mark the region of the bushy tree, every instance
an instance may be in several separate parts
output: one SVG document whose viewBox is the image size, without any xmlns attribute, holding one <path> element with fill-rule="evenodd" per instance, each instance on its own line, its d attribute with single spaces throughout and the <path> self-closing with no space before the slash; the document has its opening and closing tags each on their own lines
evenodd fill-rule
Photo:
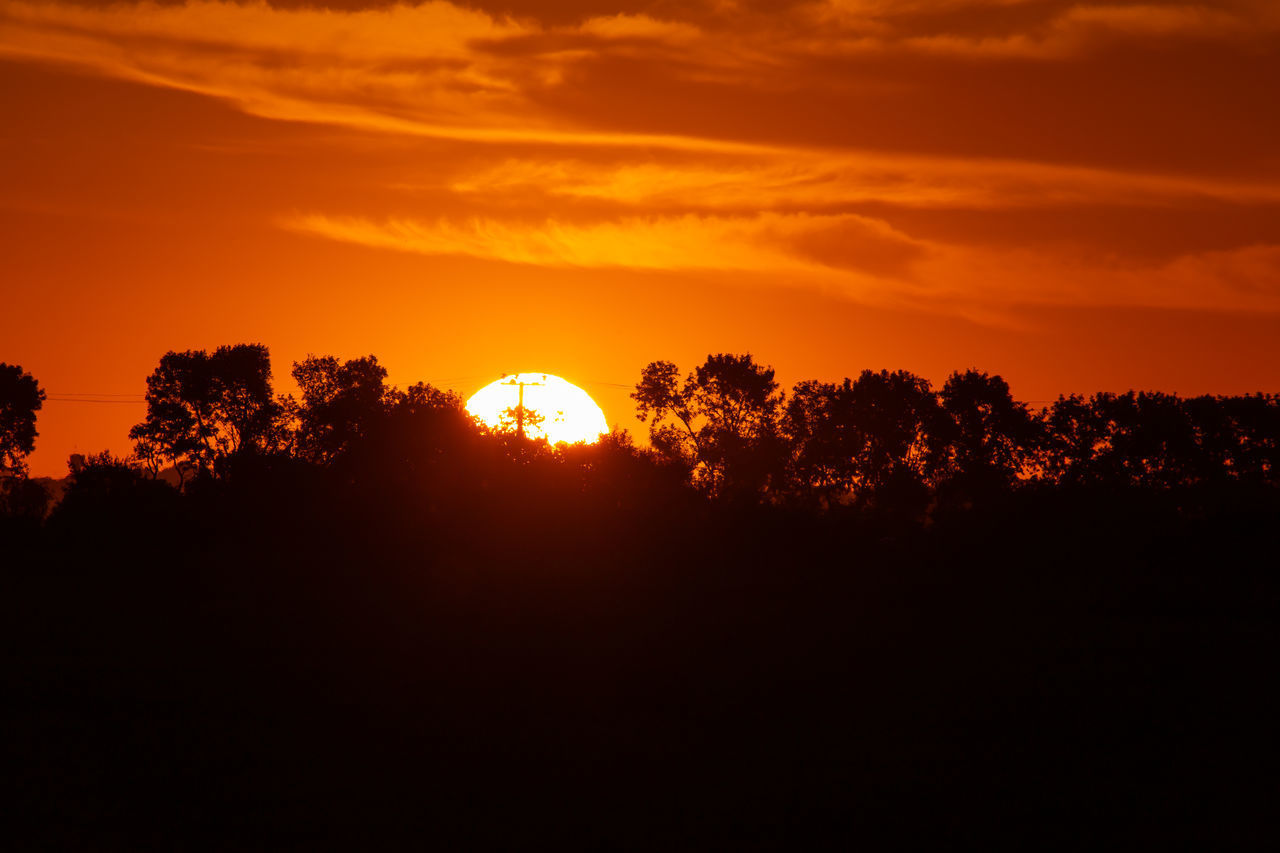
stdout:
<svg viewBox="0 0 1280 853">
<path fill-rule="evenodd" d="M 759 497 L 780 485 L 786 451 L 778 431 L 778 417 L 784 400 L 771 367 L 760 366 L 748 355 L 712 354 L 680 383 L 678 368 L 672 362 L 658 361 L 646 366 L 632 396 L 637 402 L 638 420 L 649 422 L 651 443 L 662 456 L 686 467 L 694 484 L 713 496 Z"/>
<path fill-rule="evenodd" d="M 19 366 L 0 363 L 0 477 L 26 476 L 26 457 L 33 451 L 38 433 L 36 429 L 36 414 L 42 407 L 46 395 L 33 377 Z"/>
<path fill-rule="evenodd" d="M 1039 456 L 1041 478 L 1057 484 L 1075 486 L 1097 483 L 1103 478 L 1097 462 L 1098 455 L 1107 447 L 1111 439 L 1110 424 L 1101 410 L 1092 400 L 1079 395 L 1060 396 L 1044 413 L 1045 438 Z"/>
<path fill-rule="evenodd" d="M 846 379 L 839 385 L 809 381 L 797 384 L 787 405 L 785 423 L 792 450 L 791 461 L 794 483 L 801 492 L 817 496 L 822 503 L 853 501 L 864 504 L 892 499 L 910 503 L 918 510 L 945 463 L 950 424 L 927 380 L 905 371 L 865 371 L 855 380 Z"/>
<path fill-rule="evenodd" d="M 1182 401 L 1177 396 L 1156 392 L 1130 392 L 1121 395 L 1102 393 L 1094 396 L 1093 403 L 1098 417 L 1105 425 L 1107 437 L 1097 451 L 1095 465 L 1103 481 L 1115 484 L 1162 488 L 1188 484 L 1194 480 L 1190 462 L 1198 453 L 1196 434 Z"/>
<path fill-rule="evenodd" d="M 166 463 L 175 466 L 182 477 L 188 468 L 200 474 L 214 474 L 219 461 L 231 455 L 273 452 L 287 445 L 286 402 L 272 394 L 269 349 L 259 343 L 220 347 L 211 354 L 202 350 L 167 353 L 147 381 L 147 417 L 130 431 L 139 458 L 155 473 Z"/>
<path fill-rule="evenodd" d="M 340 362 L 335 356 L 309 356 L 301 362 L 294 363 L 292 374 L 302 393 L 298 411 L 297 452 L 302 458 L 315 463 L 328 464 L 339 458 L 370 432 L 396 402 L 395 391 L 385 386 L 386 371 L 372 355 Z"/>
<path fill-rule="evenodd" d="M 88 455 L 74 454 L 69 461 L 69 476 L 64 495 L 53 511 L 49 521 L 55 530 L 75 530 L 80 535 L 91 535 L 97 540 L 132 540 L 139 544 L 155 542 L 171 532 L 170 524 L 182 498 L 172 487 L 144 473 L 143 467 L 135 458 L 115 456 L 108 451 Z"/>
<path fill-rule="evenodd" d="M 433 476 L 443 467 L 450 468 L 451 474 L 459 474 L 472 459 L 480 432 L 474 420 L 465 410 L 462 398 L 455 392 L 438 389 L 428 384 L 418 383 L 402 391 L 393 388 L 384 397 L 384 414 L 371 418 L 365 426 L 364 440 L 353 446 L 360 467 L 388 479 L 408 479 Z"/>
<path fill-rule="evenodd" d="M 1007 382 L 1000 376 L 973 370 L 952 373 L 939 393 L 942 405 L 954 425 L 950 435 L 950 467 L 952 476 L 965 480 L 971 486 L 1008 487 L 1019 475 L 1030 474 L 1041 439 L 1041 423 L 1024 404 L 1013 399 Z"/>
<path fill-rule="evenodd" d="M 840 385 L 806 379 L 795 386 L 785 408 L 784 431 L 791 445 L 790 476 L 793 493 L 800 498 L 812 498 L 824 506 L 841 502 L 851 495 L 857 476 L 857 462 L 864 446 L 864 438 L 853 426 L 853 397 L 851 381 L 847 379 Z"/>
<path fill-rule="evenodd" d="M 1222 412 L 1231 424 L 1232 440 L 1228 462 L 1234 477 L 1258 484 L 1280 485 L 1280 395 L 1255 394 L 1221 399 Z"/>
</svg>

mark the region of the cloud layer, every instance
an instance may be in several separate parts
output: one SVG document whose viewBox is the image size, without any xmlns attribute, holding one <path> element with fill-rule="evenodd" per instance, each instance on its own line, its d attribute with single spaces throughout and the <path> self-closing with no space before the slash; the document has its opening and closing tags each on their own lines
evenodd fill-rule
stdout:
<svg viewBox="0 0 1280 853">
<path fill-rule="evenodd" d="M 1280 224 L 1280 167 L 1274 151 L 1280 120 L 1263 80 L 1280 78 L 1280 7 L 1265 0 L 1206 3 L 1074 3 L 1051 0 L 817 0 L 813 2 L 577 3 L 547 12 L 544 4 L 337 4 L 334 8 L 225 2 L 81 4 L 0 1 L 0 57 L 217 98 L 252 116 L 370 135 L 359 155 L 396 163 L 366 189 L 385 209 L 325 207 L 260 211 L 290 231 L 377 248 L 541 266 L 746 273 L 752 281 L 814 287 L 858 300 L 988 316 L 1021 305 L 1139 305 L 1269 312 L 1280 311 Z M 980 217 L 1007 214 L 1025 226 L 981 233 Z M 1213 226 L 1223 216 L 1251 224 L 1234 243 Z"/>
</svg>

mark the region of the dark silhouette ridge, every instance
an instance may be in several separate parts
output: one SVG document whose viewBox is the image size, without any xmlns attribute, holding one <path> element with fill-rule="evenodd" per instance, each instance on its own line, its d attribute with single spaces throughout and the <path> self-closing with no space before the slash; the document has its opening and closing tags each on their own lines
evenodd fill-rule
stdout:
<svg viewBox="0 0 1280 853">
<path fill-rule="evenodd" d="M 457 395 L 426 385 L 390 389 L 375 358 L 310 357 L 297 365 L 301 400 L 276 395 L 265 348 L 250 346 L 231 358 L 169 353 L 144 424 L 175 425 L 162 459 L 189 466 L 179 490 L 138 461 L 101 454 L 80 459 L 48 518 L 6 519 L 0 621 L 4 628 L 6 804 L 23 825 L 9 835 L 17 849 L 280 849 L 745 848 L 1045 846 L 1257 847 L 1273 832 L 1276 693 L 1268 676 L 1277 653 L 1280 400 L 1272 396 L 1182 398 L 1144 393 L 1063 398 L 1039 413 L 1017 403 L 1000 377 L 957 372 L 938 390 L 908 372 L 866 372 L 837 384 L 802 382 L 786 395 L 751 356 L 717 355 L 687 375 L 660 361 L 642 371 L 636 402 L 659 437 L 646 449 L 619 431 L 592 445 L 558 447 L 475 426 Z"/>
</svg>

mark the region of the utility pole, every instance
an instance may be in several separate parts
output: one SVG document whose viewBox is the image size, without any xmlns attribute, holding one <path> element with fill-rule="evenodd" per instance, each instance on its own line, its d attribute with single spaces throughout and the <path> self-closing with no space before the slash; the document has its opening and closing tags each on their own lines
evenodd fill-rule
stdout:
<svg viewBox="0 0 1280 853">
<path fill-rule="evenodd" d="M 525 415 L 524 400 L 524 389 L 526 385 L 531 386 L 540 386 L 545 385 L 546 374 L 543 374 L 543 382 L 538 382 L 520 381 L 521 374 L 514 374 L 511 380 L 501 383 L 510 386 L 517 386 L 519 390 L 518 404 L 516 408 L 517 422 L 517 433 L 520 439 L 525 439 L 524 422 Z"/>
</svg>

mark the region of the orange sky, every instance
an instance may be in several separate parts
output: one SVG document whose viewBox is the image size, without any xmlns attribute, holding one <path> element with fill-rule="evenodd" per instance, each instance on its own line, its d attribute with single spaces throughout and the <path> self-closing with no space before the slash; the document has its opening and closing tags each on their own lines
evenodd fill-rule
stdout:
<svg viewBox="0 0 1280 853">
<path fill-rule="evenodd" d="M 1140 3 L 1043 0 L 734 0 L 415 3 L 106 3 L 0 1 L 0 274 L 6 311 L 0 360 L 24 365 L 51 394 L 137 394 L 164 351 L 252 341 L 269 344 L 282 389 L 291 363 L 309 353 L 379 356 L 398 385 L 424 379 L 469 393 L 504 372 L 550 371 L 583 385 L 622 426 L 636 427 L 626 388 L 650 359 L 668 358 L 688 368 L 712 351 L 752 351 L 784 380 L 837 379 L 868 367 L 909 368 L 939 383 L 952 369 L 974 367 L 1005 375 L 1021 399 L 1140 387 L 1186 394 L 1280 390 L 1280 4 L 1270 0 Z M 61 476 L 69 452 L 128 451 L 127 429 L 144 415 L 140 404 L 48 401 L 32 472 Z"/>
</svg>

